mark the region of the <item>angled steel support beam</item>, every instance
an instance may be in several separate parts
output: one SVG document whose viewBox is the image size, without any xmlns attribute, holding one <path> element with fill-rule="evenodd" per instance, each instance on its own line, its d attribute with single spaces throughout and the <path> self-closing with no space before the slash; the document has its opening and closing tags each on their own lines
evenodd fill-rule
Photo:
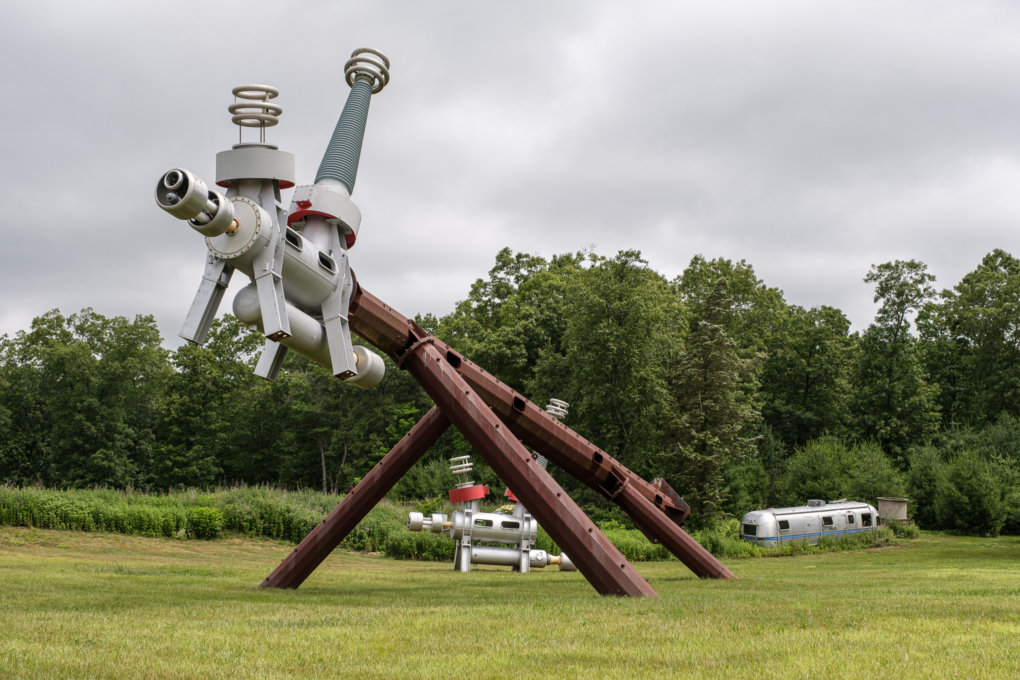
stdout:
<svg viewBox="0 0 1020 680">
<path fill-rule="evenodd" d="M 663 481 L 648 482 L 477 365 L 462 357 L 436 338 L 428 337 L 428 341 L 442 355 L 450 357 L 449 364 L 493 411 L 520 441 L 543 455 L 556 465 L 621 507 L 652 541 L 660 543 L 700 577 L 734 578 L 732 573 L 685 532 L 681 526 L 691 512 L 685 502 Z M 351 328 L 379 349 L 400 362 L 413 344 L 428 335 L 414 323 L 356 284 L 351 304 Z M 501 474 L 501 478 L 516 490 L 517 486 Z"/>
<path fill-rule="evenodd" d="M 461 356 L 440 340 L 430 336 L 430 340 L 441 353 L 456 357 L 457 371 L 499 417 L 510 425 L 519 438 L 528 446 L 542 445 L 545 450 L 539 451 L 552 462 L 579 480 L 611 499 L 624 482 L 632 484 L 679 526 L 689 515 L 689 507 L 679 499 L 663 493 L 608 454 L 564 425 L 479 366 Z M 399 363 L 409 346 L 429 335 L 425 331 L 358 285 L 351 300 L 351 329 Z"/>
<path fill-rule="evenodd" d="M 509 486 L 553 539 L 567 554 L 593 587 L 602 595 L 639 596 L 658 596 L 654 590 L 554 480 L 535 460 L 530 453 L 456 370 L 457 355 L 441 353 L 433 337 L 427 337 L 407 350 L 402 358 L 404 367 L 415 377 L 436 404 L 503 481 Z"/>
<path fill-rule="evenodd" d="M 325 559 L 397 482 L 449 427 L 450 420 L 434 406 L 300 543 L 261 584 L 259 588 L 297 588 Z"/>
<path fill-rule="evenodd" d="M 731 571 L 695 540 L 683 529 L 674 524 L 640 493 L 628 485 L 623 488 L 615 501 L 639 526 L 646 535 L 665 546 L 668 550 L 700 578 L 735 579 L 735 575 Z"/>
</svg>

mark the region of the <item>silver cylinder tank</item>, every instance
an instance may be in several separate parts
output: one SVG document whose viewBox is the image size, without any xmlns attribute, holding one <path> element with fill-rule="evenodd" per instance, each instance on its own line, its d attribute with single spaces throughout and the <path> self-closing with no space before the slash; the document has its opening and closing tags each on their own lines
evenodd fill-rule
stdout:
<svg viewBox="0 0 1020 680">
<path fill-rule="evenodd" d="M 523 538 L 533 543 L 537 536 L 537 523 L 532 517 L 519 517 L 498 513 L 485 513 L 479 512 L 470 514 L 470 534 L 471 540 L 500 543 L 519 544 Z M 456 511 L 451 517 L 452 525 L 449 530 L 451 538 L 461 538 L 468 527 L 468 517 L 463 511 Z"/>
<path fill-rule="evenodd" d="M 287 302 L 287 312 L 291 330 L 291 336 L 280 340 L 281 344 L 323 366 L 330 368 L 332 364 L 325 329 L 322 322 Z M 385 363 L 380 356 L 360 345 L 352 346 L 358 371 L 357 375 L 344 381 L 366 389 L 377 385 L 383 378 L 385 371 Z M 242 322 L 263 330 L 261 313 L 256 286 L 253 282 L 238 292 L 233 301 L 233 313 Z"/>
</svg>

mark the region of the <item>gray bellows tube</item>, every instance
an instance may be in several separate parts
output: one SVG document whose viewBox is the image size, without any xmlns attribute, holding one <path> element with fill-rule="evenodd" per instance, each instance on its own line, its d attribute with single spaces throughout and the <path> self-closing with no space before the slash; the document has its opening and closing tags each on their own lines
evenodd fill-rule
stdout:
<svg viewBox="0 0 1020 680">
<path fill-rule="evenodd" d="M 367 79 L 358 79 L 353 85 L 320 165 L 315 179 L 316 183 L 324 179 L 333 179 L 345 185 L 349 193 L 353 192 L 358 168 L 367 119 L 371 94 L 371 82 Z"/>
<path fill-rule="evenodd" d="M 316 183 L 328 179 L 338 181 L 346 187 L 349 195 L 353 193 L 367 120 L 371 96 L 381 91 L 389 81 L 389 61 L 382 53 L 370 48 L 361 48 L 354 51 L 345 66 L 345 77 L 351 89 L 316 175 Z"/>
</svg>

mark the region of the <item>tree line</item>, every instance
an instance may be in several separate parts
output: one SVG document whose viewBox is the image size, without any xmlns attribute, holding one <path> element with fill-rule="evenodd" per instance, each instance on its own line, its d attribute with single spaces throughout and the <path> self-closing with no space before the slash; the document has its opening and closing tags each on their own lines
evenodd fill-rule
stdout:
<svg viewBox="0 0 1020 680">
<path fill-rule="evenodd" d="M 554 396 L 570 403 L 569 425 L 646 478 L 663 476 L 687 499 L 696 524 L 770 505 L 801 504 L 808 498 L 874 498 L 907 494 L 919 525 L 989 534 L 1020 531 L 1020 261 L 996 249 L 951 289 L 937 291 L 925 264 L 911 260 L 875 265 L 866 275 L 879 307 L 872 325 L 856 333 L 841 310 L 828 306 L 806 309 L 786 302 L 781 291 L 762 282 L 747 262 L 697 257 L 672 281 L 651 269 L 636 250 L 611 256 L 575 252 L 546 258 L 504 249 L 451 314 L 418 316 L 418 323 L 540 405 Z M 410 377 L 390 364 L 386 379 L 374 390 L 359 391 L 291 352 L 277 382 L 264 382 L 251 374 L 262 340 L 230 315 L 216 321 L 206 347 L 165 348 L 152 316 L 107 318 L 87 309 L 67 317 L 54 310 L 35 319 L 29 329 L 0 338 L 0 480 L 21 485 L 163 489 L 248 483 L 344 492 L 369 470 L 432 404 Z M 472 453 L 464 439 L 451 430 L 392 492 L 400 499 L 442 495 L 453 482 L 445 458 Z M 592 493 L 558 473 L 558 481 L 598 513 Z M 500 485 L 476 455 L 476 481 Z"/>
</svg>

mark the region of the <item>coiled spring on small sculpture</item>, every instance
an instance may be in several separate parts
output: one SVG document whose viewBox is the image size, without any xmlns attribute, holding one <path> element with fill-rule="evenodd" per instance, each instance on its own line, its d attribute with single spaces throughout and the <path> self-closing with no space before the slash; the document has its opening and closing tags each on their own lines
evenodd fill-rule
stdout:
<svg viewBox="0 0 1020 680">
<path fill-rule="evenodd" d="M 232 94 L 240 101 L 236 101 L 228 107 L 232 122 L 240 127 L 259 128 L 260 132 L 260 143 L 265 143 L 265 128 L 277 125 L 284 108 L 268 101 L 279 96 L 279 91 L 272 86 L 257 84 L 239 85 L 232 89 Z M 239 142 L 241 141 L 239 130 Z"/>
</svg>

